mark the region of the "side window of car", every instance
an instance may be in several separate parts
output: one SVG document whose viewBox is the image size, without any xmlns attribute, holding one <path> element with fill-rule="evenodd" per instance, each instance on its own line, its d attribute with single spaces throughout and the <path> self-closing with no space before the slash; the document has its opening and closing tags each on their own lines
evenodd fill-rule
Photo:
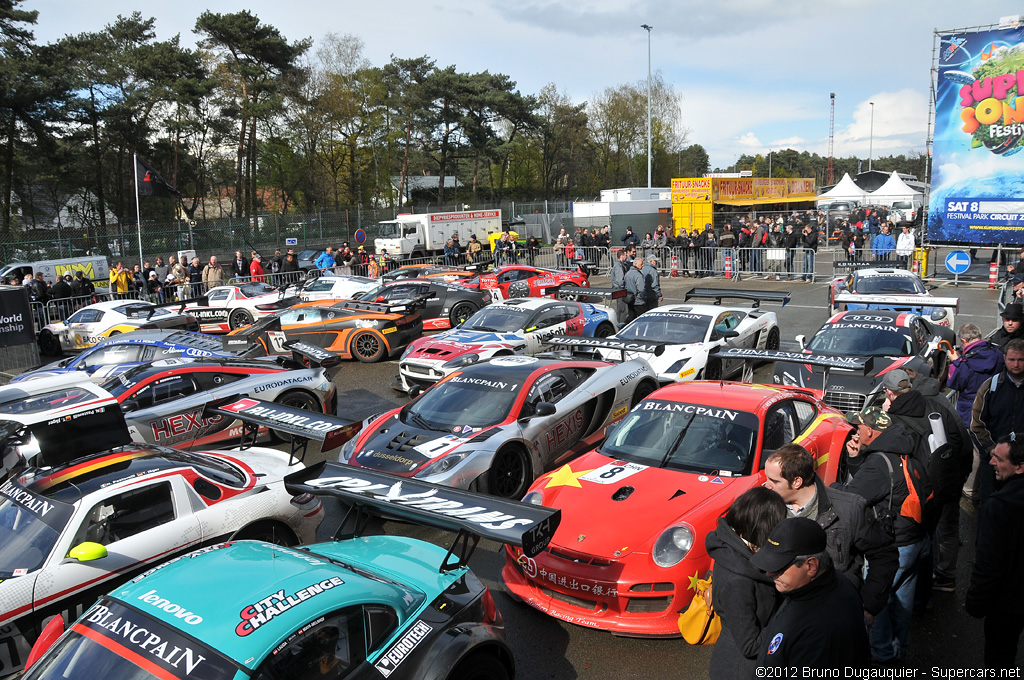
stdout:
<svg viewBox="0 0 1024 680">
<path fill-rule="evenodd" d="M 545 309 L 537 316 L 532 325 L 538 329 L 542 329 L 550 327 L 565 321 L 561 306 L 553 306 Z"/>
<path fill-rule="evenodd" d="M 175 519 L 170 482 L 162 482 L 129 491 L 103 500 L 93 506 L 84 518 L 72 544 L 74 546 L 86 541 L 108 545 L 135 535 L 158 527 Z"/>
<path fill-rule="evenodd" d="M 393 608 L 383 605 L 371 604 L 364 606 L 364 615 L 367 634 L 366 637 L 368 650 L 375 651 L 379 645 L 386 641 L 390 636 L 398 622 L 397 614 Z"/>
<path fill-rule="evenodd" d="M 213 303 L 224 302 L 228 300 L 230 296 L 231 291 L 226 289 L 222 290 L 217 290 L 209 293 L 208 298 L 208 302 L 212 304 Z"/>
<path fill-rule="evenodd" d="M 163 379 L 167 382 L 162 382 L 158 381 L 153 387 L 152 394 L 152 404 L 156 405 L 174 400 L 182 397 L 191 395 L 198 391 L 195 383 L 190 376 L 181 375 L 171 377 L 174 379 Z"/>
<path fill-rule="evenodd" d="M 914 318 L 912 328 L 916 341 L 919 346 L 922 346 L 926 344 L 928 339 L 928 331 L 923 321 L 919 318 Z"/>
<path fill-rule="evenodd" d="M 94 323 L 100 321 L 103 316 L 103 311 L 96 309 L 82 309 L 69 317 L 67 323 Z"/>
<path fill-rule="evenodd" d="M 133 346 L 129 345 L 113 345 L 108 347 L 104 347 L 90 354 L 86 362 L 88 365 L 99 366 L 106 366 L 119 364 L 136 362 L 141 360 L 140 356 L 144 348 L 137 345 Z"/>
<path fill-rule="evenodd" d="M 254 676 L 254 680 L 319 680 L 323 678 L 341 679 L 345 677 L 366 658 L 366 650 L 363 606 L 354 606 L 329 615 L 288 643 L 272 652 L 261 664 Z"/>
<path fill-rule="evenodd" d="M 796 400 L 793 403 L 794 410 L 797 418 L 798 428 L 800 432 L 806 430 L 813 422 L 817 414 L 817 409 L 810 402 Z"/>
<path fill-rule="evenodd" d="M 780 447 L 793 441 L 797 435 L 795 423 L 793 401 L 785 401 L 773 406 L 766 415 L 765 421 L 762 450 L 762 460 L 766 459 L 769 454 Z"/>
</svg>

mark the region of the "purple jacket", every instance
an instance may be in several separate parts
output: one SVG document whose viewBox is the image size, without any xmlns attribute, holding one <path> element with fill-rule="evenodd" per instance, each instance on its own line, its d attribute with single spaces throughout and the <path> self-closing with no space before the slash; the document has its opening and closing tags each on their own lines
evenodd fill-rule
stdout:
<svg viewBox="0 0 1024 680">
<path fill-rule="evenodd" d="M 980 340 L 968 346 L 957 360 L 952 362 L 950 368 L 949 388 L 958 392 L 957 411 L 965 423 L 969 428 L 971 421 L 973 404 L 978 391 L 984 381 L 1002 370 L 1005 364 L 1002 352 L 985 340 Z"/>
</svg>

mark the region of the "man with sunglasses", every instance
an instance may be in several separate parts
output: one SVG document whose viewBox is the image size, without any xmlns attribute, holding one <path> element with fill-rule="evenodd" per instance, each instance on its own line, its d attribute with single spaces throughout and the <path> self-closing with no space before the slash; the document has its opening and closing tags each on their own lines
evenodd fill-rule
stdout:
<svg viewBox="0 0 1024 680">
<path fill-rule="evenodd" d="M 1015 584 L 1024 561 L 1024 471 L 1024 431 L 1011 433 L 1000 438 L 991 453 L 990 461 L 998 488 L 979 511 L 974 567 L 964 606 L 970 615 L 984 619 L 985 644 L 984 661 L 987 668 L 1017 668 L 1015 662 L 1020 635 L 1024 629 L 1024 591 Z"/>
</svg>

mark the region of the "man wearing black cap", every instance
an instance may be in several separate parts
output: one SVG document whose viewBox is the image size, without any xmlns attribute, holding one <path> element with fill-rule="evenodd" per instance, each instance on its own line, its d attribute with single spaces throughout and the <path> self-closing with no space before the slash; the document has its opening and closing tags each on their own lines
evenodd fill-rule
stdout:
<svg viewBox="0 0 1024 680">
<path fill-rule="evenodd" d="M 773 529 L 764 546 L 750 558 L 751 563 L 773 579 L 784 600 L 765 629 L 763 636 L 765 645 L 758 660 L 758 666 L 817 668 L 867 667 L 870 659 L 867 636 L 861 613 L 861 601 L 855 588 L 848 580 L 837 576 L 826 546 L 826 532 L 814 520 L 798 517 L 784 519 Z"/>
<path fill-rule="evenodd" d="M 1004 369 L 984 382 L 980 386 L 973 406 L 971 428 L 979 450 L 979 465 L 976 482 L 977 487 L 976 500 L 982 504 L 993 493 L 995 480 L 994 471 L 990 462 L 993 450 L 998 439 L 1013 432 L 1024 432 L 1024 339 L 1014 338 L 1006 344 L 1004 356 Z"/>
<path fill-rule="evenodd" d="M 1018 338 L 1024 337 L 1024 326 L 1021 325 L 1024 320 L 1024 307 L 1019 303 L 1011 303 L 1006 306 L 1000 315 L 1002 318 L 1002 327 L 995 332 L 989 339 L 991 344 L 1003 349 L 1010 340 Z"/>
</svg>

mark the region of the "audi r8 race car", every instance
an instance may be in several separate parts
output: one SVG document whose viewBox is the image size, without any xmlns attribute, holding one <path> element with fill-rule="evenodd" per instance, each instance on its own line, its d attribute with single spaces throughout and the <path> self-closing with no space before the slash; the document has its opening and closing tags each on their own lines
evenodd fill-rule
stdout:
<svg viewBox="0 0 1024 680">
<path fill-rule="evenodd" d="M 843 414 L 827 406 L 813 390 L 713 381 L 694 381 L 662 388 L 636 405 L 599 448 L 537 479 L 523 501 L 561 509 L 561 524 L 547 548 L 533 558 L 514 546 L 507 546 L 502 582 L 512 597 L 561 620 L 626 636 L 647 637 L 678 637 L 678 614 L 688 606 L 696 579 L 703 578 L 712 565 L 703 540 L 738 495 L 765 482 L 764 461 L 772 451 L 793 441 L 807 448 L 818 462 L 817 472 L 827 484 L 834 481 L 850 426 Z M 761 358 L 778 353 L 760 351 Z"/>
<path fill-rule="evenodd" d="M 313 678 L 459 680 L 510 680 L 515 672 L 512 654 L 504 639 L 504 623 L 490 592 L 466 565 L 478 536 L 522 546 L 525 554 L 536 554 L 547 542 L 558 523 L 558 511 L 476 495 L 366 471 L 331 465 L 288 477 L 288 489 L 295 493 L 333 495 L 362 513 L 373 512 L 459 533 L 452 550 L 402 536 L 345 536 L 333 542 L 287 549 L 257 541 L 235 541 L 206 548 L 154 569 L 106 595 L 55 641 L 64 626 L 56 622 L 33 650 L 33 662 L 26 677 L 36 679 L 85 680 L 95 678 L 193 678 L 205 680 L 301 680 Z"/>
<path fill-rule="evenodd" d="M 589 271 L 582 263 L 577 270 L 563 270 L 539 268 L 527 265 L 508 265 L 490 273 L 482 273 L 471 278 L 460 279 L 459 284 L 481 290 L 498 290 L 503 299 L 525 297 L 534 297 L 553 296 L 560 290 L 589 287 Z"/>
<path fill-rule="evenodd" d="M 849 310 L 864 309 L 877 309 L 913 312 L 926 317 L 935 324 L 955 329 L 955 314 L 958 310 L 959 298 L 935 298 L 917 275 L 903 269 L 893 268 L 878 268 L 872 264 L 835 262 L 837 268 L 849 266 L 855 267 L 850 273 L 831 282 L 829 289 L 829 315 L 834 314 L 841 308 Z"/>
<path fill-rule="evenodd" d="M 658 357 L 651 355 L 644 356 L 658 374 L 660 384 L 698 379 L 714 380 L 735 375 L 742 370 L 742 359 L 724 360 L 708 356 L 717 347 L 739 347 L 773 350 L 779 350 L 780 334 L 776 312 L 760 310 L 760 302 L 777 302 L 784 306 L 790 301 L 790 292 L 694 288 L 686 294 L 685 301 L 695 298 L 713 298 L 717 304 L 662 305 L 641 315 L 611 337 L 619 340 L 651 343 L 664 349 Z M 719 304 L 723 298 L 735 298 L 753 301 L 753 307 L 724 307 Z"/>
<path fill-rule="evenodd" d="M 298 341 L 334 352 L 343 358 L 356 358 L 364 362 L 378 362 L 398 352 L 422 334 L 423 322 L 418 310 L 423 301 L 418 299 L 397 305 L 349 300 L 332 303 L 320 302 L 300 303 L 288 309 L 276 312 L 249 326 L 231 331 L 228 335 L 259 344 L 267 355 L 273 356 L 289 352 L 284 346 L 285 341 Z"/>
<path fill-rule="evenodd" d="M 113 427 L 106 421 L 97 428 L 88 427 L 85 419 L 77 419 L 73 429 L 65 427 L 55 451 L 65 461 L 44 469 L 32 469 L 0 486 L 0 677 L 20 671 L 45 622 L 55 615 L 71 622 L 103 593 L 148 568 L 199 547 L 233 539 L 249 538 L 289 545 L 311 542 L 324 513 L 319 500 L 310 495 L 294 497 L 284 488 L 283 476 L 303 467 L 289 462 L 287 454 L 269 449 L 248 449 L 242 456 L 234 452 L 190 453 L 142 444 L 128 444 L 97 453 L 68 452 L 65 443 L 105 443 Z M 91 677 L 116 678 L 97 664 L 89 668 Z M 195 620 L 180 611 L 177 618 L 187 626 Z"/>
<path fill-rule="evenodd" d="M 178 330 L 138 330 L 128 334 L 105 339 L 80 353 L 15 377 L 10 382 L 18 382 L 67 373 L 83 372 L 92 377 L 94 382 L 101 382 L 135 365 L 168 358 L 187 357 L 201 358 L 208 357 L 231 357 L 234 353 L 224 349 L 222 340 L 204 334 Z"/>
<path fill-rule="evenodd" d="M 557 335 L 607 337 L 615 332 L 617 321 L 615 311 L 605 306 L 564 300 L 528 298 L 510 300 L 488 306 L 475 313 L 458 328 L 418 339 L 409 345 L 399 362 L 399 380 L 392 386 L 398 391 L 406 391 L 415 384 L 424 388 L 464 366 L 496 356 L 509 355 L 534 355 L 543 348 L 545 340 Z"/>
<path fill-rule="evenodd" d="M 127 299 L 119 299 L 96 303 L 82 308 L 70 315 L 66 321 L 50 324 L 40 330 L 38 338 L 40 353 L 46 356 L 60 356 L 63 350 L 81 350 L 92 346 L 106 338 L 141 329 L 178 329 L 199 331 L 199 324 L 195 317 L 182 309 L 195 300 L 189 300 L 158 305 L 143 301 Z"/>
<path fill-rule="evenodd" d="M 209 290 L 205 297 L 206 303 L 191 303 L 185 308 L 198 319 L 202 331 L 216 333 L 225 332 L 247 325 L 269 313 L 265 310 L 261 310 L 259 306 L 280 302 L 282 295 L 279 288 L 265 283 L 254 283 L 250 282 L 217 286 Z"/>
<path fill-rule="evenodd" d="M 860 411 L 878 396 L 884 374 L 892 369 L 900 368 L 916 355 L 930 362 L 932 376 L 945 385 L 948 366 L 947 349 L 955 344 L 955 334 L 953 330 L 916 314 L 884 310 L 855 310 L 837 313 L 828 319 L 808 342 L 802 335 L 795 337 L 804 353 L 841 358 L 871 357 L 871 369 L 865 376 L 839 367 L 826 376 L 810 364 L 776 365 L 773 379 L 776 384 L 824 389 L 824 399 L 828 404 L 845 412 Z"/>
<path fill-rule="evenodd" d="M 364 292 L 356 294 L 355 298 L 373 302 L 398 304 L 419 298 L 425 299 L 420 313 L 423 320 L 423 330 L 434 330 L 454 328 L 464 322 L 480 309 L 492 302 L 491 292 L 470 289 L 460 285 L 436 279 L 409 279 L 386 283 Z"/>
</svg>

